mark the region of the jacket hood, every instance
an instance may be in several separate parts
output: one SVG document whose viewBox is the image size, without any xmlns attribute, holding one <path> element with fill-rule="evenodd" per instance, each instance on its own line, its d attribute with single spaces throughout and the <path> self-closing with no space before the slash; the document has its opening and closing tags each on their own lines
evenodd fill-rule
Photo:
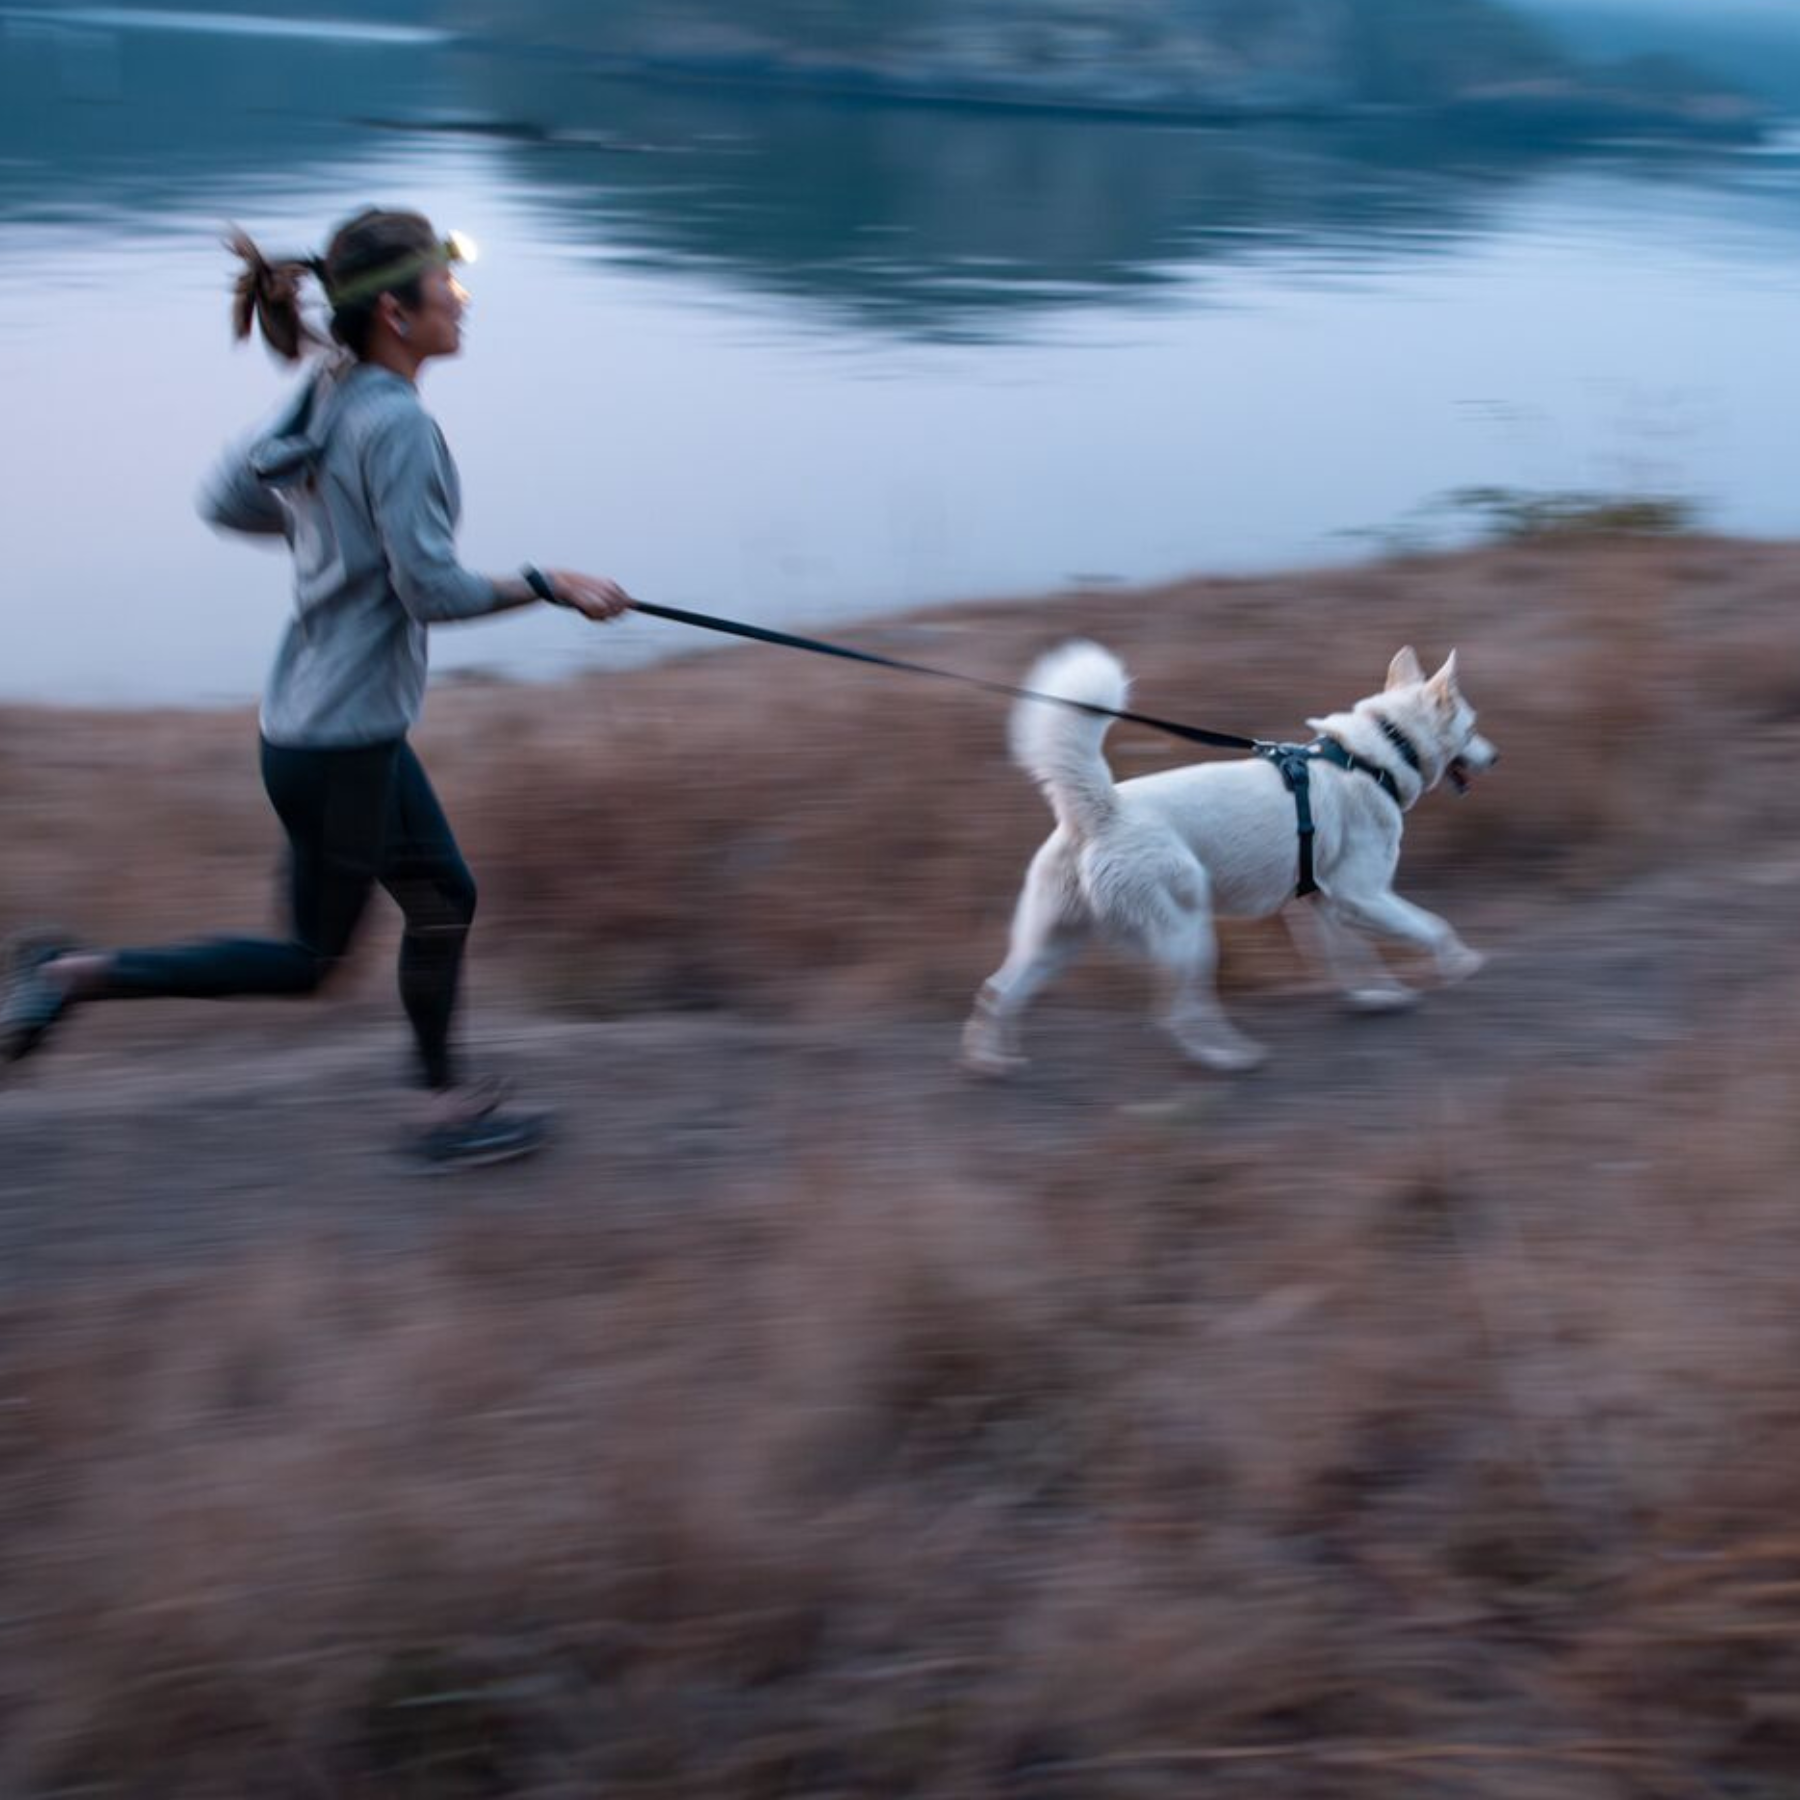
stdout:
<svg viewBox="0 0 1800 1800">
<path fill-rule="evenodd" d="M 312 474 L 322 456 L 341 408 L 346 377 L 355 366 L 333 363 L 319 369 L 306 380 L 249 448 L 248 463 L 255 476 L 269 488 L 280 489 L 301 484 Z"/>
</svg>

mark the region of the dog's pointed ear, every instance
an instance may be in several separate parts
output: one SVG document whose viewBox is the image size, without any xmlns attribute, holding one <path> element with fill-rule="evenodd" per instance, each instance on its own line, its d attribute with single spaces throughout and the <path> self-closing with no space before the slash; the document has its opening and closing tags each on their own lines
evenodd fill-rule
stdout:
<svg viewBox="0 0 1800 1800">
<path fill-rule="evenodd" d="M 1308 728 L 1317 734 L 1324 734 L 1330 722 L 1327 718 L 1308 718 L 1304 722 Z"/>
<path fill-rule="evenodd" d="M 1423 669 L 1413 648 L 1409 644 L 1396 654 L 1389 665 L 1386 682 L 1387 689 L 1419 683 L 1425 679 Z"/>
<path fill-rule="evenodd" d="M 1441 704 L 1449 704 L 1458 693 L 1457 669 L 1457 652 L 1453 648 L 1442 667 L 1431 679 L 1428 685 L 1428 691 L 1433 699 Z"/>
</svg>

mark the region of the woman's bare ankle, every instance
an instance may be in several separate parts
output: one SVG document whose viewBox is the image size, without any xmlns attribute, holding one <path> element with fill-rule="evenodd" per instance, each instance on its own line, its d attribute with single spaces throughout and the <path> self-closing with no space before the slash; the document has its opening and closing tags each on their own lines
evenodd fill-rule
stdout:
<svg viewBox="0 0 1800 1800">
<path fill-rule="evenodd" d="M 62 954 L 44 964 L 38 972 L 39 978 L 54 984 L 70 1001 L 93 998 L 103 990 L 108 970 L 108 959 L 102 955 L 83 952 Z"/>
<path fill-rule="evenodd" d="M 507 1097 L 509 1085 L 489 1075 L 430 1091 L 418 1097 L 416 1115 L 419 1125 L 426 1130 L 454 1129 L 471 1123 L 494 1111 Z"/>
</svg>

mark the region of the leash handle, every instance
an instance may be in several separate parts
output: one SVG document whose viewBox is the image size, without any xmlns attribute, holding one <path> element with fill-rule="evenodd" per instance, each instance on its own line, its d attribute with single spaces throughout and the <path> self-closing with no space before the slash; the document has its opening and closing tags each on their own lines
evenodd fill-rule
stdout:
<svg viewBox="0 0 1800 1800">
<path fill-rule="evenodd" d="M 1106 717 L 1138 725 L 1171 737 L 1209 747 L 1253 751 L 1263 748 L 1263 740 L 1210 731 L 1158 717 L 1043 693 L 1006 683 L 859 650 L 847 646 L 648 601 L 633 600 L 632 610 L 657 618 L 711 632 L 956 683 L 1001 696 L 1058 705 L 1093 716 Z"/>
</svg>

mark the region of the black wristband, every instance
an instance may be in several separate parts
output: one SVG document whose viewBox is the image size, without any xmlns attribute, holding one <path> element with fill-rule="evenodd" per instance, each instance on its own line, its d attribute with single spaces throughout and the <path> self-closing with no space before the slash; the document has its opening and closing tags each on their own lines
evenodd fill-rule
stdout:
<svg viewBox="0 0 1800 1800">
<path fill-rule="evenodd" d="M 567 607 L 570 603 L 559 594 L 549 579 L 535 565 L 527 564 L 520 569 L 521 577 L 535 595 L 546 603 Z"/>
</svg>

